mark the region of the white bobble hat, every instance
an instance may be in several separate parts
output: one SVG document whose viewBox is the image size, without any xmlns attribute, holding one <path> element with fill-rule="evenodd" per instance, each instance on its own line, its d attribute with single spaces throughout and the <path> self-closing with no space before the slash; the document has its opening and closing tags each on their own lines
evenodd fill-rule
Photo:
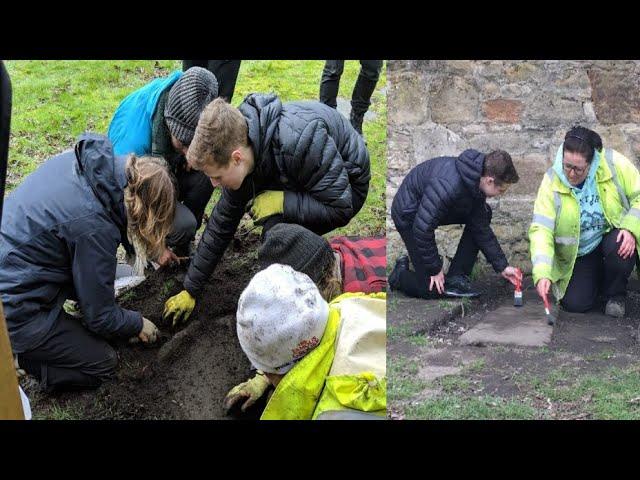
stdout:
<svg viewBox="0 0 640 480">
<path fill-rule="evenodd" d="M 237 313 L 237 333 L 241 347 L 255 368 L 268 373 L 284 374 L 292 368 L 296 362 L 312 350 L 320 343 L 327 323 L 329 312 L 328 304 L 321 296 L 317 287 L 307 275 L 296 271 L 288 265 L 272 264 L 254 276 L 239 298 Z"/>
</svg>

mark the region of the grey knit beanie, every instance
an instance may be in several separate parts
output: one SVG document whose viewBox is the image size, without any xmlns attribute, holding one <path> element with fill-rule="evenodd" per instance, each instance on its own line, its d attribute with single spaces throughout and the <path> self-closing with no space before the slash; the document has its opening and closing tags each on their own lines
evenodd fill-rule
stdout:
<svg viewBox="0 0 640 480">
<path fill-rule="evenodd" d="M 307 275 L 316 283 L 320 280 L 323 272 L 328 264 L 333 261 L 334 257 L 333 251 L 328 242 L 322 237 L 297 224 L 280 223 L 268 230 L 263 242 L 258 251 L 258 258 L 261 268 L 265 268 L 274 263 L 289 265 L 294 269 Z"/>
<path fill-rule="evenodd" d="M 209 103 L 218 96 L 218 82 L 214 74 L 202 67 L 190 67 L 170 89 L 164 112 L 164 118 L 171 134 L 186 146 L 190 144 L 193 138 L 200 114 Z"/>
</svg>

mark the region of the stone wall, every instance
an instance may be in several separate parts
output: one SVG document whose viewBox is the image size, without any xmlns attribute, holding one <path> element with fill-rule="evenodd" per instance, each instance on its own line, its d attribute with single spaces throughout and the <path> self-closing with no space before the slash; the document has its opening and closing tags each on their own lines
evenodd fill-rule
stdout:
<svg viewBox="0 0 640 480">
<path fill-rule="evenodd" d="M 391 202 L 405 174 L 418 163 L 442 155 L 457 155 L 468 147 L 487 152 L 499 148 L 510 152 L 521 179 L 503 198 L 489 201 L 494 211 L 493 228 L 511 263 L 530 271 L 527 232 L 538 187 L 568 129 L 577 123 L 597 131 L 602 136 L 605 146 L 617 149 L 638 164 L 640 157 L 640 61 L 388 61 L 388 142 L 387 207 L 388 256 L 390 265 L 404 248 L 390 217 Z M 460 226 L 444 226 L 436 232 L 440 253 L 449 259 L 453 256 L 461 231 Z"/>
</svg>

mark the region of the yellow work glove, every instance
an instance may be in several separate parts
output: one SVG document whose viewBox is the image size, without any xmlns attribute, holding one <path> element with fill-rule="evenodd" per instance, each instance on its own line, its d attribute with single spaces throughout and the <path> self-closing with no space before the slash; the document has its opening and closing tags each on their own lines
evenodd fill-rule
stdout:
<svg viewBox="0 0 640 480">
<path fill-rule="evenodd" d="M 270 216 L 283 213 L 284 209 L 284 191 L 264 191 L 257 196 L 250 211 L 252 217 L 255 224 L 259 225 L 265 221 Z"/>
<path fill-rule="evenodd" d="M 252 379 L 251 379 L 238 385 L 231 389 L 224 399 L 223 406 L 224 410 L 228 414 L 232 407 L 246 399 L 246 400 L 241 407 L 241 411 L 244 412 L 263 396 L 270 385 L 269 380 L 263 372 L 259 371 Z"/>
<path fill-rule="evenodd" d="M 163 319 L 173 318 L 172 326 L 176 326 L 179 322 L 187 320 L 195 307 L 195 299 L 186 290 L 182 290 L 180 293 L 168 299 L 165 304 L 163 315 Z"/>
</svg>

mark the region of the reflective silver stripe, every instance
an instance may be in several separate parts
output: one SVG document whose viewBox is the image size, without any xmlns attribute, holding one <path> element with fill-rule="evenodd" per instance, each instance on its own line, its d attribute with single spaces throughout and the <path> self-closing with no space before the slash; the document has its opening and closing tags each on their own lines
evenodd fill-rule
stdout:
<svg viewBox="0 0 640 480">
<path fill-rule="evenodd" d="M 578 243 L 578 239 L 574 237 L 569 237 L 557 236 L 559 237 L 555 237 L 555 243 L 563 245 L 574 245 Z"/>
<path fill-rule="evenodd" d="M 640 218 L 640 210 L 635 208 L 631 208 L 627 213 L 629 215 L 631 215 L 635 217 Z"/>
<path fill-rule="evenodd" d="M 554 201 L 556 213 L 556 220 L 559 219 L 559 216 L 561 208 L 561 198 L 559 192 L 558 192 L 554 190 L 553 192 L 554 196 Z M 553 181 L 553 178 L 555 174 L 555 172 L 551 166 L 547 171 L 546 174 L 549 178 L 550 181 Z"/>
<path fill-rule="evenodd" d="M 547 170 L 546 174 L 551 182 L 552 180 L 553 182 L 553 169 L 552 167 Z"/>
<path fill-rule="evenodd" d="M 612 179 L 617 190 L 622 204 L 625 212 L 629 209 L 630 205 L 628 200 L 619 182 L 618 181 L 617 174 L 613 160 L 613 153 L 612 149 L 607 148 L 605 151 L 605 158 L 612 175 Z"/>
<path fill-rule="evenodd" d="M 552 259 L 549 257 L 545 255 L 537 255 L 533 257 L 533 262 L 532 262 L 534 266 L 540 264 L 545 264 L 552 265 Z"/>
<path fill-rule="evenodd" d="M 537 223 L 542 225 L 552 230 L 554 230 L 555 225 L 555 221 L 551 218 L 540 214 L 534 214 L 533 216 L 532 223 Z"/>
<path fill-rule="evenodd" d="M 561 204 L 561 200 L 559 192 L 555 191 L 554 192 L 554 201 L 556 212 L 556 219 L 560 219 Z"/>
</svg>

